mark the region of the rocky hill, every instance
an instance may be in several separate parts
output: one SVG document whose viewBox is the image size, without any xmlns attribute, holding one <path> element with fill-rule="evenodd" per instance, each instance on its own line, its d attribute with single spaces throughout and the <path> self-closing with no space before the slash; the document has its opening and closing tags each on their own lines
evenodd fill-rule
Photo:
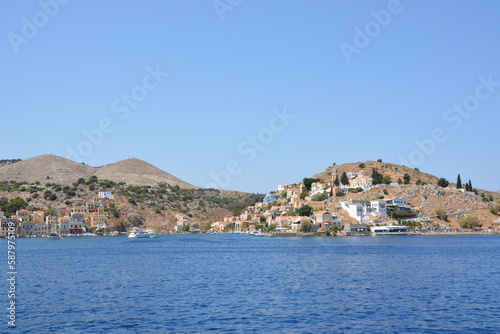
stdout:
<svg viewBox="0 0 500 334">
<path fill-rule="evenodd" d="M 460 228 L 458 221 L 461 217 L 468 216 L 477 216 L 481 224 L 485 227 L 493 226 L 498 227 L 500 220 L 498 215 L 489 211 L 490 206 L 496 204 L 492 201 L 486 202 L 481 197 L 464 193 L 451 187 L 443 188 L 436 185 L 403 185 L 400 187 L 391 187 L 373 188 L 367 191 L 356 193 L 349 193 L 345 196 L 339 197 L 335 196 L 328 201 L 328 209 L 334 212 L 340 212 L 343 218 L 347 217 L 346 211 L 340 209 L 340 202 L 348 200 L 374 200 L 381 196 L 403 196 L 407 198 L 409 204 L 413 206 L 421 212 L 426 217 L 430 217 L 435 221 L 452 228 Z M 439 220 L 436 216 L 435 210 L 442 209 L 448 213 L 448 220 Z M 494 201 L 500 199 L 499 195 L 493 197 Z"/>
<path fill-rule="evenodd" d="M 188 183 L 141 160 L 135 158 L 124 160 L 108 165 L 100 167 L 93 167 L 53 155 L 41 155 L 29 159 L 0 167 L 0 181 L 6 181 L 27 182 L 32 183 L 37 181 L 43 184 L 52 183 L 68 186 L 72 184 L 81 178 L 88 179 L 94 175 L 101 179 L 107 179 L 116 182 L 123 182 L 134 185 L 145 185 L 154 186 L 161 182 L 187 189 L 195 189 L 198 188 Z"/>
<path fill-rule="evenodd" d="M 366 161 L 362 163 L 360 162 L 337 165 L 338 172 L 340 177 L 343 172 L 357 172 L 363 168 L 366 172 L 367 176 L 372 175 L 372 168 L 384 175 L 389 175 L 393 182 L 397 182 L 400 177 L 402 180 L 405 173 L 410 174 L 410 184 L 415 184 L 418 180 L 430 184 L 436 184 L 439 178 L 433 175 L 421 172 L 417 169 L 412 168 L 405 166 L 382 162 L 370 161 Z M 314 175 L 315 178 L 320 178 L 326 181 L 331 181 L 333 168 L 331 165 L 323 172 Z M 364 167 L 360 167 L 360 164 L 364 164 Z"/>
<path fill-rule="evenodd" d="M 340 213 L 344 220 L 354 222 L 353 218 L 349 217 L 344 210 L 340 209 L 340 201 L 352 200 L 373 200 L 381 196 L 405 196 L 410 204 L 417 208 L 426 216 L 430 217 L 441 224 L 454 228 L 459 228 L 458 220 L 462 217 L 470 215 L 477 216 L 480 222 L 485 227 L 492 226 L 498 226 L 500 222 L 499 216 L 488 209 L 500 199 L 500 193 L 478 189 L 476 189 L 477 193 L 482 196 L 467 194 L 455 189 L 456 184 L 451 182 L 448 187 L 444 188 L 437 186 L 439 178 L 433 175 L 421 172 L 417 169 L 385 162 L 367 161 L 337 165 L 339 177 L 345 172 L 357 172 L 363 168 L 369 177 L 374 170 L 381 174 L 390 176 L 394 183 L 403 178 L 405 173 L 411 176 L 409 184 L 398 187 L 385 187 L 375 188 L 357 193 L 349 193 L 345 196 L 339 197 L 335 196 L 327 202 L 329 210 Z M 333 168 L 331 165 L 323 172 L 316 174 L 313 178 L 319 178 L 325 181 L 331 181 Z M 448 214 L 448 220 L 440 221 L 435 215 L 436 209 L 444 209 Z"/>
</svg>

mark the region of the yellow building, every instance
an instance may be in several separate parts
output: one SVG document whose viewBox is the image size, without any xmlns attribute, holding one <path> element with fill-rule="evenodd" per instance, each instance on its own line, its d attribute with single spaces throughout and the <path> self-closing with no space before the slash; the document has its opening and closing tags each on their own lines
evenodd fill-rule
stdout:
<svg viewBox="0 0 500 334">
<path fill-rule="evenodd" d="M 304 204 L 309 206 L 313 208 L 313 211 L 321 211 L 325 210 L 326 205 L 325 204 L 323 201 L 307 201 L 309 202 L 305 202 Z"/>
<path fill-rule="evenodd" d="M 50 231 L 50 226 L 49 224 L 41 223 L 43 224 L 37 223 L 35 224 L 34 225 L 34 230 L 33 234 L 37 236 L 45 236 L 49 235 Z"/>
<path fill-rule="evenodd" d="M 33 211 L 32 217 L 33 217 L 32 221 L 37 224 L 44 224 L 45 222 L 45 217 L 43 209 L 42 211 Z"/>
</svg>

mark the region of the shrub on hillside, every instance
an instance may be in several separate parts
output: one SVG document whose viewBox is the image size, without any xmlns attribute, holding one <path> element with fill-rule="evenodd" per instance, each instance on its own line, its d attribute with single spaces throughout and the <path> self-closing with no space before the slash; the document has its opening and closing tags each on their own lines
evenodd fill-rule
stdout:
<svg viewBox="0 0 500 334">
<path fill-rule="evenodd" d="M 445 220 L 445 222 L 448 218 L 448 215 L 446 211 L 442 208 L 439 208 L 435 210 L 435 211 L 436 216 L 441 220 Z"/>
<path fill-rule="evenodd" d="M 437 185 L 444 188 L 448 187 L 449 183 L 445 178 L 440 178 L 437 183 Z"/>
<path fill-rule="evenodd" d="M 481 226 L 481 225 L 477 216 L 466 216 L 468 217 L 463 217 L 459 219 L 459 223 L 462 228 L 476 228 Z"/>
</svg>

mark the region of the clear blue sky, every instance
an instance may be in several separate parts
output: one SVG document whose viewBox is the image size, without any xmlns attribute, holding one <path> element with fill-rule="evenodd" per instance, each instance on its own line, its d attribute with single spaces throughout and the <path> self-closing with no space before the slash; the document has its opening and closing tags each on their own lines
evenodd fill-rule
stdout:
<svg viewBox="0 0 500 334">
<path fill-rule="evenodd" d="M 268 192 L 280 184 L 295 182 L 322 171 L 331 164 L 381 159 L 387 162 L 410 165 L 454 182 L 458 173 L 476 187 L 500 191 L 498 146 L 500 142 L 500 2 L 496 1 L 254 1 L 218 1 L 216 10 L 213 1 L 72 1 L 60 5 L 55 0 L 29 1 L 0 0 L 2 139 L 0 143 L 0 158 L 26 158 L 49 153 L 100 166 L 131 157 L 142 159 L 194 185 L 219 185 L 223 188 L 251 192 Z M 284 121 L 275 117 L 285 110 L 289 116 Z M 84 130 L 92 134 L 93 144 L 84 136 Z"/>
</svg>

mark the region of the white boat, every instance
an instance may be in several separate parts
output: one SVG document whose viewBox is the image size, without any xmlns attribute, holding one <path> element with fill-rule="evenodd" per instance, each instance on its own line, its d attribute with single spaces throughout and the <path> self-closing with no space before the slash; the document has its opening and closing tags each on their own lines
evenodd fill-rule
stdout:
<svg viewBox="0 0 500 334">
<path fill-rule="evenodd" d="M 253 232 L 253 236 L 258 237 L 266 236 L 266 234 L 262 232 L 255 232 L 254 234 Z"/>
<path fill-rule="evenodd" d="M 128 236 L 128 238 L 151 238 L 151 236 L 157 235 L 151 229 L 145 230 L 137 229 L 139 228 L 134 228 Z"/>
<path fill-rule="evenodd" d="M 46 237 L 49 239 L 57 240 L 61 240 L 62 238 L 56 233 L 51 233 Z"/>
<path fill-rule="evenodd" d="M 372 235 L 407 235 L 411 233 L 409 227 L 405 226 L 398 226 L 391 225 L 387 226 L 378 226 L 372 227 L 370 228 Z"/>
</svg>

